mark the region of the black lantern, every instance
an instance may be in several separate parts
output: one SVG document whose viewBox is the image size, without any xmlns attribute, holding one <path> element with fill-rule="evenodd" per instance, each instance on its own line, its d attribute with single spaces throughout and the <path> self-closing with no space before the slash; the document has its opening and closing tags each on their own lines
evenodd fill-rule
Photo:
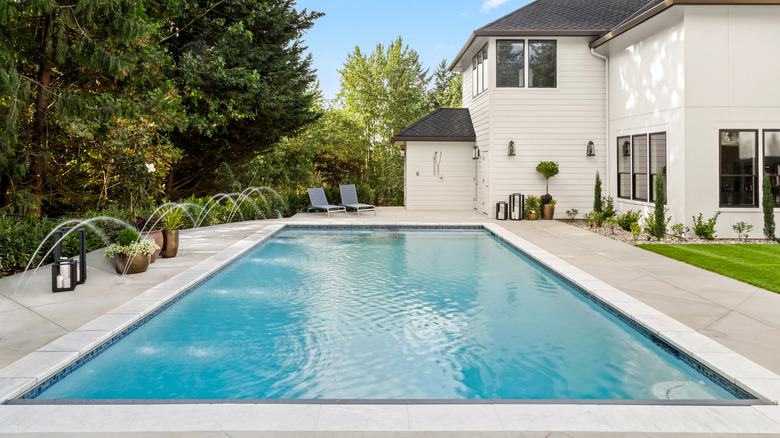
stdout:
<svg viewBox="0 0 780 438">
<path fill-rule="evenodd" d="M 507 220 L 508 210 L 508 203 L 504 201 L 503 201 L 496 203 L 496 219 L 499 220 Z"/>
<path fill-rule="evenodd" d="M 85 231 L 83 228 L 63 228 L 54 232 L 54 237 L 56 242 L 55 246 L 54 263 L 52 266 L 52 288 L 53 292 L 68 291 L 74 290 L 77 284 L 83 284 L 87 277 Z M 78 258 L 74 258 L 66 259 L 62 257 L 62 236 L 69 232 L 74 232 L 78 234 L 79 248 Z"/>
<path fill-rule="evenodd" d="M 622 147 L 622 152 L 623 156 L 630 156 L 630 144 L 627 140 L 623 142 Z"/>
<path fill-rule="evenodd" d="M 480 153 L 479 148 L 476 144 L 473 148 L 472 153 L 472 159 L 474 160 L 478 160 L 480 157 Z"/>
<path fill-rule="evenodd" d="M 515 156 L 515 145 L 513 140 L 508 143 L 507 155 L 510 156 Z"/>
<path fill-rule="evenodd" d="M 586 147 L 586 156 L 595 156 L 595 152 L 594 145 L 593 141 L 589 141 Z"/>
<path fill-rule="evenodd" d="M 512 220 L 522 220 L 524 215 L 524 195 L 518 193 L 514 193 L 509 196 L 509 218 Z"/>
</svg>

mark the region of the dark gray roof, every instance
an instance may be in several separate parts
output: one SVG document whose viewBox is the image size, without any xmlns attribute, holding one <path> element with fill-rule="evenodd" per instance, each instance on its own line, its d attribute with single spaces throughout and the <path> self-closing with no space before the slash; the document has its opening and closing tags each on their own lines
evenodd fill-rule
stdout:
<svg viewBox="0 0 780 438">
<path fill-rule="evenodd" d="M 395 135 L 392 139 L 394 141 L 406 141 L 410 140 L 427 141 L 476 141 L 476 136 L 468 109 L 464 108 L 439 108 L 404 129 Z"/>
<path fill-rule="evenodd" d="M 649 7 L 662 2 L 664 0 L 536 0 L 523 7 L 480 28 L 476 33 L 509 31 L 550 32 L 588 32 L 601 33 L 609 31 L 639 11 L 644 11 Z"/>
</svg>

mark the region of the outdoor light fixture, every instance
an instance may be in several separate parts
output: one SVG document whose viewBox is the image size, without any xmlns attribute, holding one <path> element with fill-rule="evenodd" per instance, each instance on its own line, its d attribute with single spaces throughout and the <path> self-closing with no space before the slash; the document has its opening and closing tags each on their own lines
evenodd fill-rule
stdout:
<svg viewBox="0 0 780 438">
<path fill-rule="evenodd" d="M 496 203 L 496 219 L 499 220 L 507 220 L 508 211 L 508 203 L 504 201 L 503 201 Z"/>
<path fill-rule="evenodd" d="M 595 152 L 594 145 L 593 141 L 589 141 L 586 147 L 586 156 L 595 156 Z"/>
<path fill-rule="evenodd" d="M 472 153 L 472 159 L 474 160 L 478 160 L 480 157 L 480 153 L 479 148 L 476 144 L 473 148 Z"/>
<path fill-rule="evenodd" d="M 56 242 L 55 247 L 54 262 L 52 265 L 52 292 L 70 291 L 74 290 L 77 284 L 83 284 L 87 278 L 86 258 L 85 230 L 81 228 L 63 228 L 55 232 L 54 237 Z M 79 253 L 78 258 L 62 258 L 62 237 L 69 232 L 74 232 L 78 234 L 79 248 Z"/>
<path fill-rule="evenodd" d="M 515 156 L 515 145 L 513 140 L 511 140 L 508 144 L 507 155 L 510 156 Z"/>
<path fill-rule="evenodd" d="M 512 220 L 519 220 L 523 219 L 524 201 L 524 195 L 519 193 L 514 193 L 509 196 L 509 218 Z"/>
<path fill-rule="evenodd" d="M 627 140 L 623 142 L 622 147 L 622 152 L 623 156 L 630 156 L 630 144 Z"/>
</svg>

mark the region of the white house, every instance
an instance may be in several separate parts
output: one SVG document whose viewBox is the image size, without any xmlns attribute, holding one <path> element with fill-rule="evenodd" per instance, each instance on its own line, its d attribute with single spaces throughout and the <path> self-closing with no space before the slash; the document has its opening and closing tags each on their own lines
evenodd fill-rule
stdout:
<svg viewBox="0 0 780 438">
<path fill-rule="evenodd" d="M 493 218 L 496 204 L 516 192 L 539 195 L 545 192 L 545 179 L 534 170 L 539 161 L 557 161 L 561 172 L 549 181 L 550 192 L 558 202 L 555 217 L 565 217 L 565 211 L 574 208 L 582 214 L 592 209 L 595 174 L 600 172 L 606 195 L 613 196 L 618 211 L 653 209 L 654 182 L 657 171 L 665 172 L 667 206 L 674 222 L 692 226 L 692 216 L 702 213 L 706 219 L 721 211 L 717 228 L 718 237 L 733 237 L 732 225 L 742 220 L 754 226 L 753 236 L 761 235 L 763 224 L 761 183 L 763 170 L 770 174 L 774 199 L 780 207 L 780 0 L 537 0 L 473 32 L 449 68 L 463 74 L 463 109 L 436 111 L 395 135 L 394 141 L 406 144 L 406 207 L 410 209 L 474 209 Z"/>
</svg>

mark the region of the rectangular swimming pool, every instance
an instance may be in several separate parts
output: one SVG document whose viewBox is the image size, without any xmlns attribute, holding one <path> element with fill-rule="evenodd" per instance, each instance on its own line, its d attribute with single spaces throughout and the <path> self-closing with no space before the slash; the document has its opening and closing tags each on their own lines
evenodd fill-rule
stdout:
<svg viewBox="0 0 780 438">
<path fill-rule="evenodd" d="M 181 299 L 69 373 L 28 393 L 25 398 L 52 399 L 302 399 L 543 400 L 725 400 L 750 397 L 736 388 L 723 387 L 690 366 L 680 352 L 624 323 L 621 316 L 483 229 L 286 228 L 184 295 Z"/>
</svg>

